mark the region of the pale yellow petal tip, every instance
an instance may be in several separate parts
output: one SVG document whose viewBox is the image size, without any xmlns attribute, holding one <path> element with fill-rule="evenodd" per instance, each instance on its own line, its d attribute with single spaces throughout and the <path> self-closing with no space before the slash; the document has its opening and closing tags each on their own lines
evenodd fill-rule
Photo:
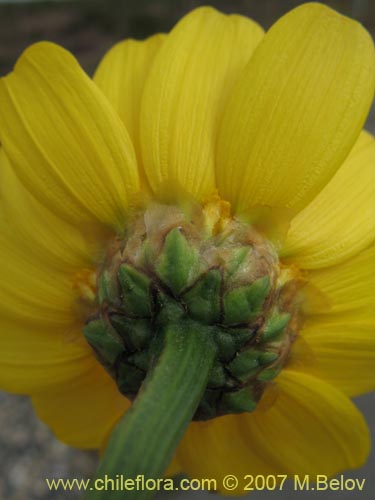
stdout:
<svg viewBox="0 0 375 500">
<path fill-rule="evenodd" d="M 187 18 L 199 16 L 223 17 L 227 17 L 228 19 L 232 19 L 243 20 L 247 22 L 251 22 L 254 30 L 259 30 L 264 35 L 264 30 L 261 25 L 252 19 L 246 16 L 241 15 L 236 13 L 231 13 L 227 14 L 222 12 L 214 7 L 206 5 L 207 6 L 200 6 L 192 10 L 187 13 L 181 18 L 179 22 L 180 22 Z"/>
<path fill-rule="evenodd" d="M 333 8 L 329 6 L 319 2 L 306 2 L 292 9 L 284 15 L 290 15 L 290 13 L 297 13 L 295 12 L 303 13 L 309 16 L 314 15 L 322 14 L 326 17 L 331 14 L 333 17 L 338 16 L 343 17 L 352 21 L 356 23 L 356 21 L 342 14 Z"/>
<path fill-rule="evenodd" d="M 231 13 L 227 14 L 222 12 L 214 7 L 206 5 L 207 6 L 200 6 L 190 11 L 183 16 L 180 21 L 188 17 L 200 15 L 205 16 L 214 16 L 227 17 L 231 19 L 235 19 L 249 21 L 252 23 L 254 29 L 259 29 L 263 34 L 264 32 L 262 26 L 251 18 L 235 13 Z"/>
<path fill-rule="evenodd" d="M 368 74 L 372 74 L 373 85 L 375 88 L 375 51 L 374 40 L 366 28 L 358 21 L 341 13 L 334 9 L 324 4 L 317 2 L 310 2 L 301 5 L 290 11 L 286 16 L 290 15 L 294 13 L 302 16 L 314 18 L 321 17 L 324 19 L 327 26 L 327 31 L 329 28 L 329 19 L 335 26 L 338 21 L 342 26 L 342 35 L 349 43 L 350 37 L 346 30 L 350 28 L 351 32 L 350 35 L 353 37 L 357 36 L 362 43 L 362 48 L 364 55 L 369 57 L 372 52 L 372 65 L 368 68 L 373 70 Z"/>
<path fill-rule="evenodd" d="M 51 50 L 56 51 L 60 50 L 66 53 L 73 59 L 75 58 L 67 50 L 60 46 L 52 42 L 46 41 L 41 41 L 33 44 L 27 47 L 22 51 L 14 64 L 13 68 L 9 72 L 5 74 L 0 76 L 0 83 L 5 81 L 9 79 L 15 71 L 16 71 L 23 65 L 25 61 L 34 59 L 37 54 L 37 58 L 40 53 L 44 54 L 48 54 Z"/>
<path fill-rule="evenodd" d="M 41 41 L 33 44 L 28 47 L 22 52 L 15 65 L 13 70 L 17 70 L 18 66 L 27 60 L 31 61 L 36 58 L 52 56 L 55 57 L 59 55 L 64 57 L 69 58 L 73 61 L 78 64 L 76 59 L 68 50 L 61 46 L 53 42 L 47 41 Z"/>
<path fill-rule="evenodd" d="M 324 4 L 317 2 L 308 2 L 297 7 L 293 9 L 285 15 L 289 15 L 292 13 L 296 13 L 305 15 L 307 17 L 315 17 L 320 15 L 326 19 L 340 19 L 340 23 L 341 22 L 357 26 L 366 38 L 370 45 L 374 46 L 374 42 L 373 39 L 366 28 L 358 21 L 341 13 L 334 9 Z"/>
<path fill-rule="evenodd" d="M 108 50 L 107 55 L 113 51 L 122 50 L 130 45 L 137 46 L 141 48 L 146 43 L 156 43 L 161 41 L 166 38 L 167 34 L 163 33 L 156 33 L 144 39 L 128 38 L 121 40 L 117 42 Z"/>
<path fill-rule="evenodd" d="M 77 68 L 82 69 L 77 59 L 70 51 L 59 45 L 53 42 L 47 41 L 40 41 L 29 46 L 21 53 L 14 66 L 13 70 L 6 75 L 3 79 L 12 79 L 13 75 L 18 74 L 25 68 L 31 69 L 35 66 L 42 66 L 47 74 L 52 61 L 56 64 L 63 65 L 65 71 L 69 68 L 73 69 Z"/>
<path fill-rule="evenodd" d="M 212 6 L 204 5 L 193 9 L 183 16 L 182 19 L 186 18 L 188 16 L 200 14 L 209 15 L 215 15 L 219 14 L 222 15 L 222 14 L 219 10 Z"/>
<path fill-rule="evenodd" d="M 264 28 L 256 21 L 252 18 L 245 16 L 237 14 L 229 14 L 228 17 L 229 19 L 238 21 L 238 24 L 243 23 L 241 24 L 246 25 L 247 29 L 248 29 L 252 30 L 254 38 L 255 37 L 259 37 L 259 42 L 263 36 L 264 36 L 265 32 Z"/>
<path fill-rule="evenodd" d="M 151 35 L 143 39 L 139 39 L 131 38 L 120 41 L 119 44 L 129 42 L 131 42 L 135 44 L 140 46 L 144 44 L 145 43 L 149 43 L 159 42 L 165 39 L 167 35 L 167 33 L 160 32 Z"/>
</svg>

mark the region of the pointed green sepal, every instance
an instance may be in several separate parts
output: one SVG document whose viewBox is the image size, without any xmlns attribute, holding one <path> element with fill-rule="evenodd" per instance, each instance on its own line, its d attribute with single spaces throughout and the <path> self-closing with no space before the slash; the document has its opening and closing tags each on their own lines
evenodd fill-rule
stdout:
<svg viewBox="0 0 375 500">
<path fill-rule="evenodd" d="M 222 399 L 221 405 L 224 411 L 230 413 L 234 413 L 251 412 L 255 410 L 257 404 L 253 397 L 249 388 L 244 388 L 240 390 L 235 392 L 229 392 L 225 393 Z"/>
<path fill-rule="evenodd" d="M 135 396 L 138 392 L 140 386 L 144 380 L 146 373 L 142 370 L 135 366 L 126 363 L 122 363 L 119 368 L 116 381 L 120 392 L 128 397 Z"/>
<path fill-rule="evenodd" d="M 238 324 L 245 323 L 254 319 L 258 313 L 270 289 L 270 280 L 268 276 L 264 276 L 250 285 L 239 287 L 234 289 L 226 294 L 224 298 L 225 324 Z"/>
<path fill-rule="evenodd" d="M 163 326 L 169 322 L 174 322 L 178 323 L 180 319 L 184 316 L 186 312 L 182 305 L 177 301 L 173 300 L 170 296 L 160 291 L 156 296 L 155 301 L 158 314 L 157 325 Z"/>
<path fill-rule="evenodd" d="M 197 320 L 201 321 L 206 324 L 212 324 L 220 320 L 220 294 L 222 277 L 221 272 L 217 269 L 212 269 L 204 274 L 202 278 L 187 292 L 183 295 L 183 299 L 192 317 Z"/>
<path fill-rule="evenodd" d="M 166 236 L 163 249 L 156 267 L 156 271 L 161 280 L 167 284 L 174 294 L 178 295 L 181 291 L 189 285 L 196 271 L 198 263 L 198 258 L 196 250 L 189 244 L 184 236 L 178 228 L 174 228 Z"/>
<path fill-rule="evenodd" d="M 150 352 L 145 350 L 136 353 L 129 356 L 128 357 L 127 359 L 130 364 L 133 364 L 138 368 L 146 372 L 147 372 L 150 366 L 151 356 L 152 356 Z"/>
<path fill-rule="evenodd" d="M 212 368 L 210 372 L 207 384 L 209 388 L 217 388 L 225 386 L 227 378 L 227 377 L 225 373 L 224 368 L 221 363 L 215 363 Z"/>
<path fill-rule="evenodd" d="M 237 355 L 234 359 L 228 366 L 229 370 L 234 376 L 240 380 L 245 381 L 249 377 L 255 373 L 259 368 L 259 362 L 258 358 L 260 352 L 252 350 L 242 351 L 238 356 Z"/>
<path fill-rule="evenodd" d="M 263 333 L 261 339 L 262 342 L 267 342 L 273 339 L 282 332 L 289 322 L 291 315 L 288 313 L 284 313 L 274 312 L 271 316 L 267 321 L 264 327 Z"/>
<path fill-rule="evenodd" d="M 123 315 L 114 314 L 110 316 L 110 321 L 112 325 L 122 338 L 129 351 L 141 350 L 148 346 L 153 334 L 150 323 L 148 319 L 137 319 L 129 318 Z"/>
<path fill-rule="evenodd" d="M 105 269 L 100 276 L 98 283 L 97 296 L 99 304 L 117 304 L 119 301 L 119 292 L 118 287 L 116 281 L 111 278 L 110 273 Z"/>
<path fill-rule="evenodd" d="M 240 269 L 242 265 L 252 251 L 252 246 L 243 246 L 233 251 L 233 256 L 229 261 L 226 266 L 226 273 L 228 278 L 230 278 L 237 273 Z"/>
<path fill-rule="evenodd" d="M 233 358 L 237 352 L 235 340 L 231 334 L 222 330 L 223 329 L 217 329 L 214 337 L 215 341 L 218 351 L 218 358 L 222 361 L 226 362 Z"/>
<path fill-rule="evenodd" d="M 281 367 L 274 368 L 270 367 L 271 368 L 267 368 L 259 373 L 257 376 L 257 380 L 264 382 L 267 382 L 273 380 L 281 371 Z"/>
<path fill-rule="evenodd" d="M 83 332 L 87 341 L 95 350 L 104 361 L 112 365 L 118 357 L 121 354 L 126 350 L 121 339 L 117 333 L 108 322 L 100 319 L 90 321 L 84 328 Z"/>
<path fill-rule="evenodd" d="M 259 353 L 258 360 L 261 365 L 267 365 L 272 363 L 278 359 L 279 355 L 278 353 L 271 351 L 265 351 L 267 352 L 263 352 Z"/>
<path fill-rule="evenodd" d="M 123 304 L 127 312 L 131 315 L 142 317 L 149 317 L 151 314 L 151 295 L 150 288 L 151 282 L 150 278 L 143 273 L 126 264 L 122 264 L 119 268 L 118 277 L 123 292 L 122 299 Z"/>
<path fill-rule="evenodd" d="M 221 328 L 217 328 L 214 335 L 215 342 L 217 346 L 218 350 L 218 358 L 222 361 L 227 362 L 231 360 L 235 355 L 238 352 L 242 349 L 242 347 L 254 337 L 255 333 L 253 330 L 246 328 L 231 328 L 225 329 Z"/>
<path fill-rule="evenodd" d="M 252 329 L 248 328 L 228 328 L 227 332 L 228 331 L 232 337 L 235 343 L 236 349 L 238 351 L 240 351 L 242 347 L 254 337 L 256 333 L 256 331 Z"/>
</svg>

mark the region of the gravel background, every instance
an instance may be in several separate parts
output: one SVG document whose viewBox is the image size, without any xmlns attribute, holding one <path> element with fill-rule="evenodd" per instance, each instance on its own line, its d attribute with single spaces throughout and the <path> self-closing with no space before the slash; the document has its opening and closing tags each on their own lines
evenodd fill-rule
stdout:
<svg viewBox="0 0 375 500">
<path fill-rule="evenodd" d="M 10 71 L 16 59 L 25 47 L 36 41 L 46 39 L 62 44 L 76 55 L 85 69 L 91 73 L 102 55 L 116 41 L 126 37 L 142 38 L 156 32 L 169 30 L 180 16 L 197 5 L 211 4 L 226 12 L 242 13 L 255 19 L 265 27 L 269 27 L 280 15 L 303 2 L 287 0 L 226 0 L 213 2 L 161 0 L 156 1 L 140 0 L 123 1 L 115 0 L 85 0 L 78 2 L 41 2 L 31 5 L 24 5 L 14 2 L 9 5 L 0 5 L 0 76 Z M 0 500 L 57 500 L 82 498 L 82 494 L 75 492 L 51 493 L 47 489 L 43 478 L 59 478 L 90 477 L 95 470 L 97 462 L 96 454 L 72 449 L 58 442 L 46 426 L 37 420 L 27 397 L 10 395 L 0 392 Z M 347 473 L 346 477 L 367 478 L 363 492 L 294 492 L 288 484 L 282 492 L 258 492 L 248 497 L 257 500 L 310 497 L 319 500 L 339 498 L 354 499 L 374 498 L 375 488 L 375 455 L 373 451 L 366 465 L 361 469 Z M 323 2 L 350 16 L 360 20 L 374 36 L 375 32 L 375 2 L 368 0 L 339 0 Z M 375 442 L 375 393 L 356 399 L 359 408 L 365 413 Z M 221 496 L 200 492 L 159 495 L 159 499 L 198 499 L 221 498 Z M 375 133 L 375 108 L 368 119 L 367 129 Z"/>
</svg>

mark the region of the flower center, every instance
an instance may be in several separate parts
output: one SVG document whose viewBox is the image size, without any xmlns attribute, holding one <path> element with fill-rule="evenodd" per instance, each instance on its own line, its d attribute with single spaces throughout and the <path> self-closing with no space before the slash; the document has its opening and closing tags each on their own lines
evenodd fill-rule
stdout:
<svg viewBox="0 0 375 500">
<path fill-rule="evenodd" d="M 239 413 L 254 410 L 268 382 L 278 375 L 285 363 L 295 334 L 292 327 L 297 314 L 297 308 L 293 299 L 293 272 L 281 265 L 274 247 L 250 225 L 229 216 L 228 206 L 223 202 L 215 200 L 201 207 L 180 207 L 155 204 L 142 213 L 136 215 L 126 229 L 125 237 L 115 239 L 98 274 L 97 291 L 98 312 L 88 322 L 84 331 L 99 360 L 115 380 L 120 392 L 134 400 L 147 373 L 155 364 L 161 351 L 165 327 L 169 324 L 183 325 L 185 320 L 198 325 L 204 335 L 211 335 L 217 347 L 216 358 L 208 379 L 206 388 L 194 418 L 203 420 L 230 413 Z"/>
</svg>

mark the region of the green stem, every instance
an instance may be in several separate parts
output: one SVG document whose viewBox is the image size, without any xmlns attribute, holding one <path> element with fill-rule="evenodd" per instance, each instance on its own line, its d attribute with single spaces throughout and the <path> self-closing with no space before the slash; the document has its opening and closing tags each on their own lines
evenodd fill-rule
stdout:
<svg viewBox="0 0 375 500">
<path fill-rule="evenodd" d="M 157 364 L 148 376 L 131 408 L 124 416 L 114 429 L 104 456 L 97 472 L 97 478 L 102 479 L 106 477 L 116 479 L 117 473 L 125 479 L 134 479 L 139 475 L 155 479 L 162 477 L 171 460 L 178 445 L 198 406 L 206 386 L 209 373 L 216 353 L 216 349 L 209 332 L 202 330 L 202 326 L 189 321 L 169 325 L 166 329 L 164 347 Z M 95 500 L 124 498 L 145 500 L 152 497 L 156 492 L 150 491 L 116 491 L 91 491 L 86 499 Z"/>
</svg>

